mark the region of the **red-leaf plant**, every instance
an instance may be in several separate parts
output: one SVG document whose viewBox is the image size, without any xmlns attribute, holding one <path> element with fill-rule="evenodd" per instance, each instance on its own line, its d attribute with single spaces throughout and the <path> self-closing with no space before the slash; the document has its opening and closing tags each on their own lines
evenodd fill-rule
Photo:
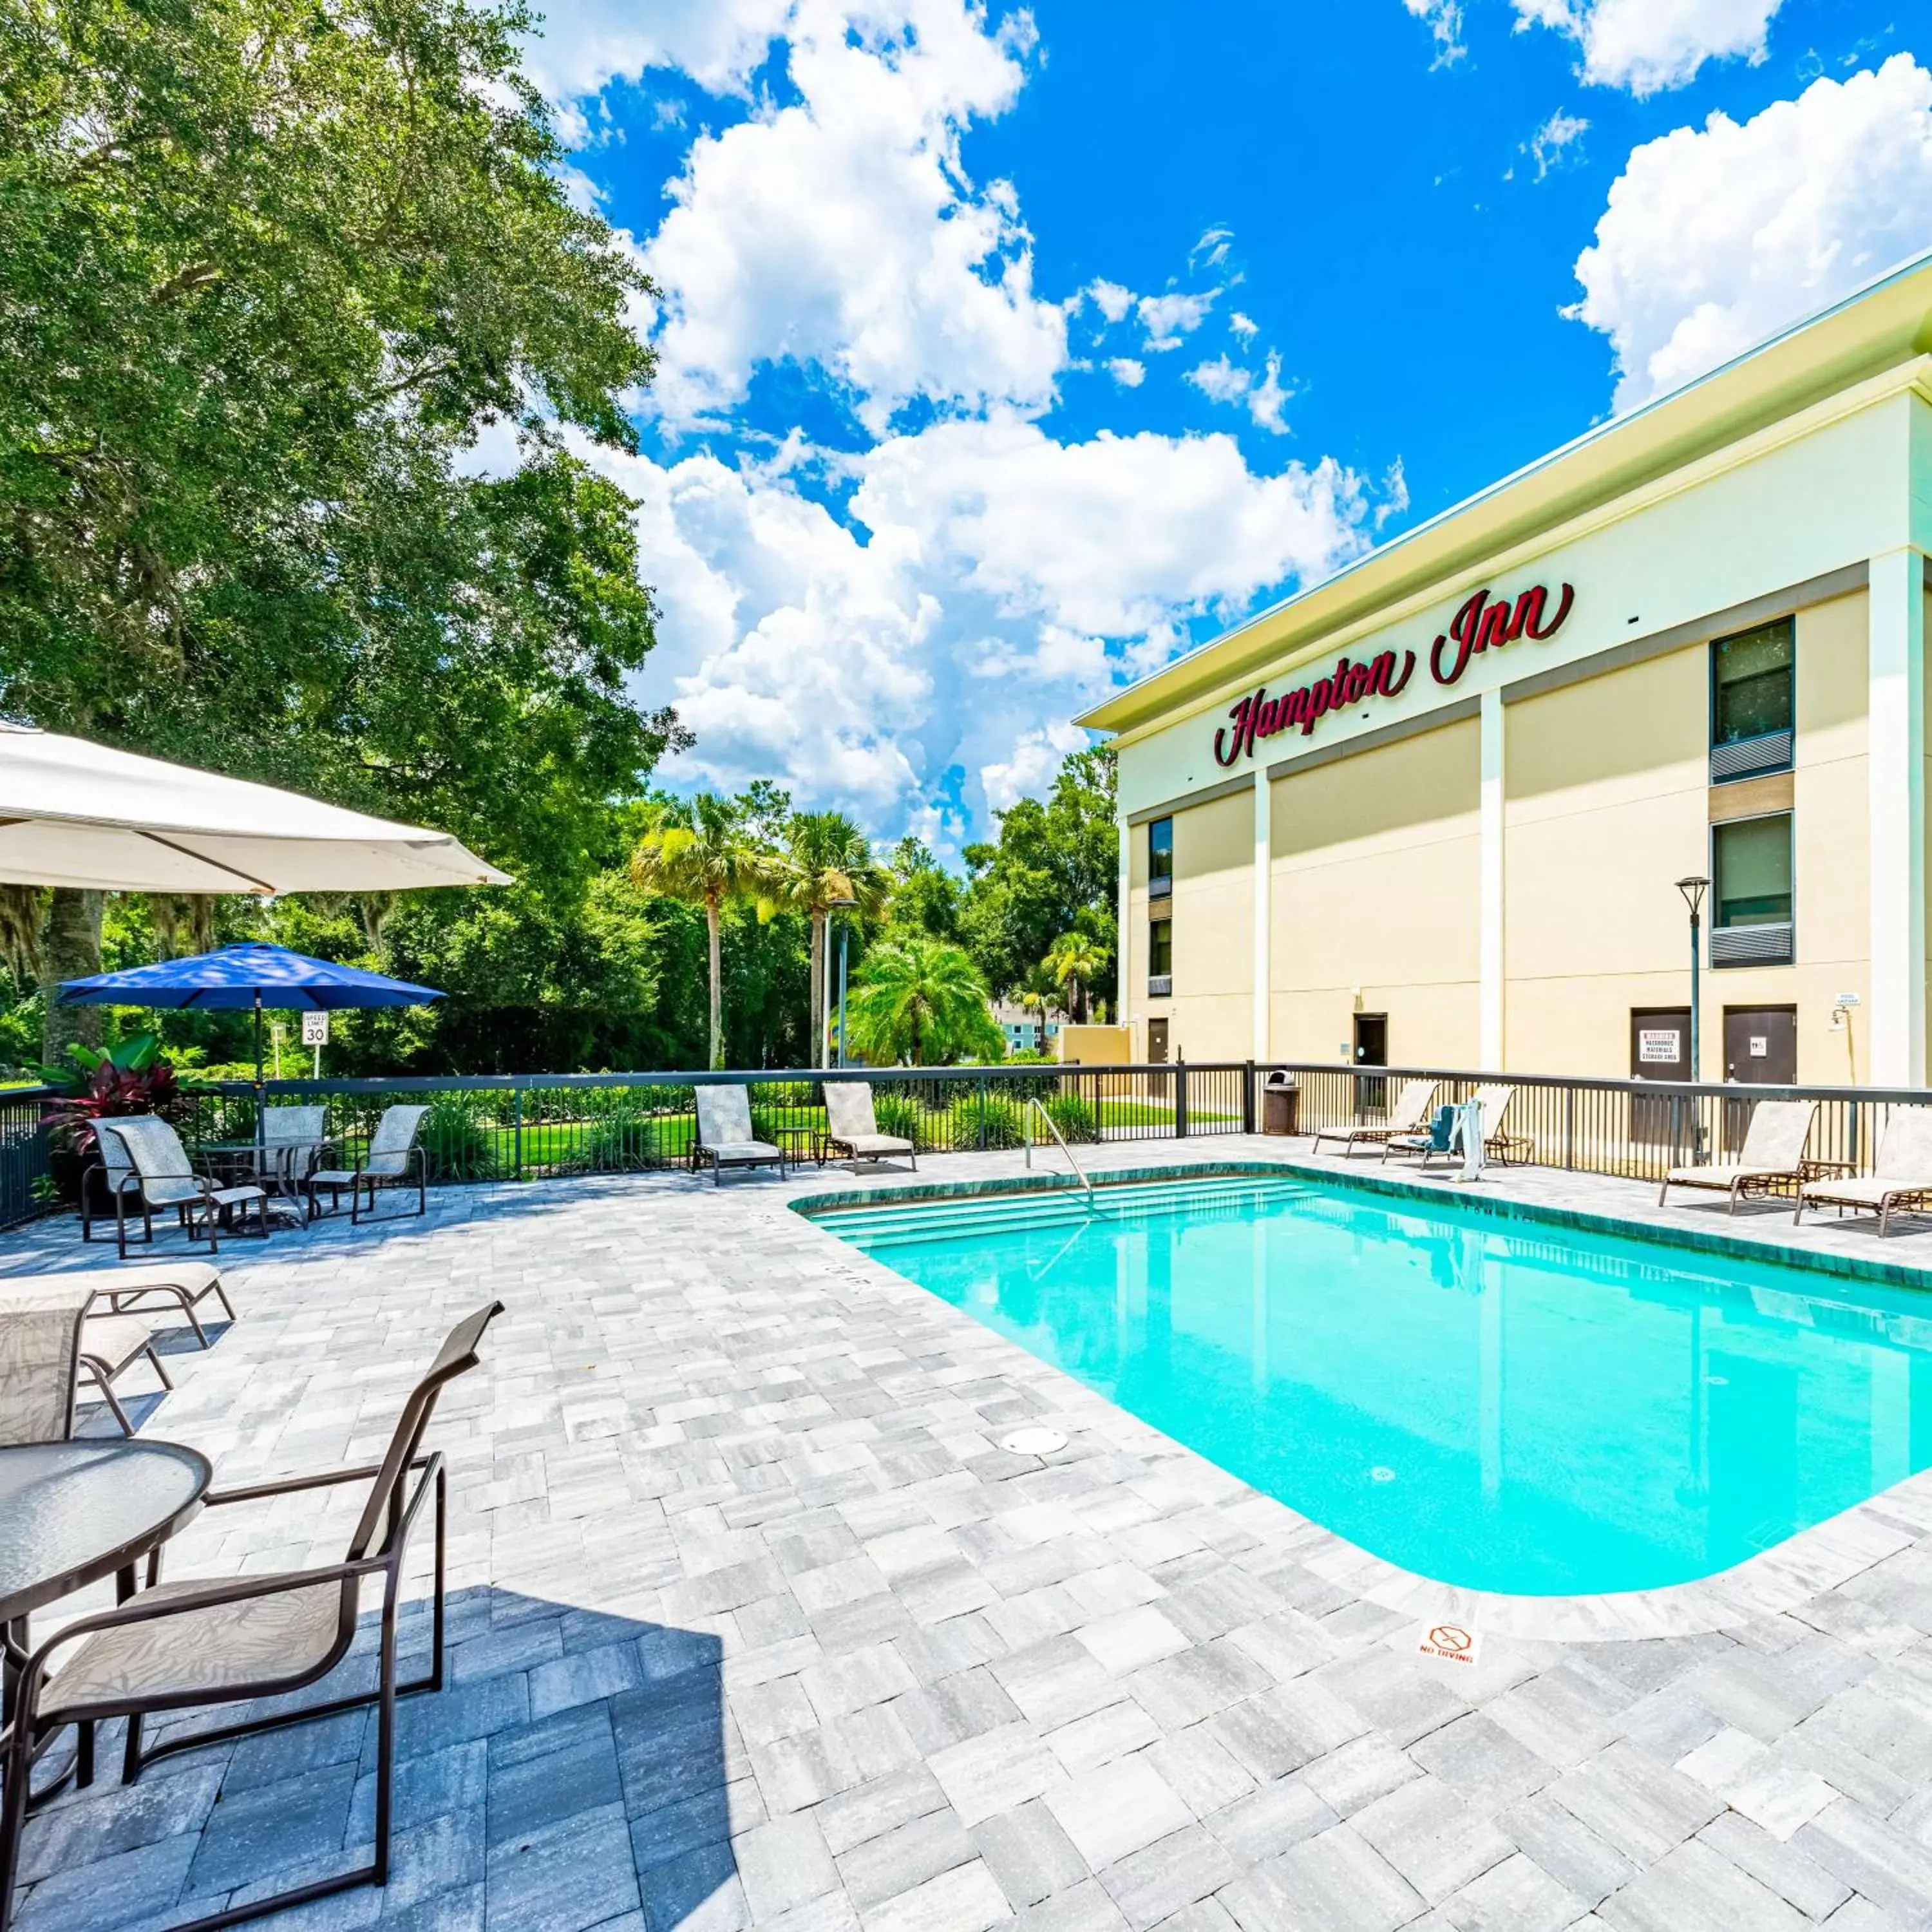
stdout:
<svg viewBox="0 0 1932 1932">
<path fill-rule="evenodd" d="M 71 1147 L 85 1162 L 98 1157 L 98 1137 L 92 1123 L 100 1118 L 148 1114 L 175 1119 L 184 1111 L 188 1101 L 170 1064 L 158 1061 L 139 1070 L 117 1066 L 104 1060 L 94 1069 L 84 1090 L 77 1095 L 48 1103 L 46 1119 L 56 1132 L 68 1135 Z"/>
</svg>

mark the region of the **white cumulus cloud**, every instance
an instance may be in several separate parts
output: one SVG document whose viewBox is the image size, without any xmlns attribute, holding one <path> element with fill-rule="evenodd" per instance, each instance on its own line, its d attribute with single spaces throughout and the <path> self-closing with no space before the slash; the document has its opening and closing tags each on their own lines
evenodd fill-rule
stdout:
<svg viewBox="0 0 1932 1932">
<path fill-rule="evenodd" d="M 1782 0 L 1514 0 L 1519 32 L 1536 24 L 1558 30 L 1576 41 L 1582 56 L 1580 72 L 1586 81 L 1646 96 L 1690 83 L 1707 60 L 1741 57 L 1754 64 L 1765 58 L 1768 28 Z M 1405 0 L 1412 12 L 1426 10 L 1414 0 Z"/>
<path fill-rule="evenodd" d="M 1135 358 L 1119 357 L 1108 359 L 1106 367 L 1115 382 L 1123 388 L 1138 388 L 1144 382 L 1146 374 L 1145 364 Z"/>
<path fill-rule="evenodd" d="M 1932 243 L 1932 76 L 1906 54 L 1840 82 L 1825 79 L 1741 124 L 1720 113 L 1636 148 L 1612 189 L 1594 241 L 1575 265 L 1585 294 L 1570 313 L 1608 336 L 1616 354 L 1619 411 L 1705 372 Z"/>
<path fill-rule="evenodd" d="M 1184 337 L 1198 328 L 1210 310 L 1219 291 L 1197 294 L 1171 292 L 1160 296 L 1141 298 L 1137 304 L 1136 314 L 1146 334 L 1146 347 L 1153 351 L 1166 351 L 1178 347 Z"/>
<path fill-rule="evenodd" d="M 1538 128 L 1526 146 L 1536 164 L 1536 178 L 1540 181 L 1574 153 L 1580 156 L 1582 139 L 1592 125 L 1588 120 L 1558 109 Z"/>
<path fill-rule="evenodd" d="M 1023 81 L 1031 23 L 1019 15 L 992 29 L 960 0 L 906 0 L 889 28 L 854 22 L 838 7 L 807 0 L 791 24 L 788 66 L 800 100 L 697 140 L 671 192 L 675 205 L 645 249 L 645 262 L 664 293 L 653 405 L 673 427 L 715 418 L 744 400 L 756 366 L 790 358 L 820 367 L 850 386 L 857 414 L 876 434 L 914 397 L 974 410 L 996 402 L 1038 409 L 1050 404 L 1066 353 L 1064 310 L 1033 293 L 1031 245 L 1007 184 L 974 187 L 961 164 L 960 136 L 974 116 L 995 116 L 1011 104 Z"/>
<path fill-rule="evenodd" d="M 1252 378 L 1250 370 L 1234 364 L 1224 354 L 1210 362 L 1204 362 L 1188 371 L 1184 379 L 1214 401 L 1225 403 L 1234 401 L 1246 392 Z"/>
</svg>

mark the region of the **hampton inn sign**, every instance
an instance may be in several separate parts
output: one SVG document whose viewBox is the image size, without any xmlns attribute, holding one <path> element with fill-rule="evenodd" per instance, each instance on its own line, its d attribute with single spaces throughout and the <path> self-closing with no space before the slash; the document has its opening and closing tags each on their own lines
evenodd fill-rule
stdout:
<svg viewBox="0 0 1932 1932">
<path fill-rule="evenodd" d="M 1311 735 L 1321 717 L 1373 698 L 1394 698 L 1406 687 L 1416 666 L 1416 652 L 1405 650 L 1400 665 L 1392 650 L 1360 663 L 1342 656 L 1328 674 L 1292 692 L 1270 697 L 1264 686 L 1240 700 L 1229 711 L 1230 724 L 1217 728 L 1214 749 L 1217 764 L 1226 768 L 1253 754 L 1256 742 L 1298 725 L 1304 736 Z M 1540 642 L 1553 637 L 1567 620 L 1574 600 L 1573 586 L 1564 583 L 1552 614 L 1546 586 L 1532 585 L 1515 597 L 1492 601 L 1487 588 L 1474 592 L 1460 607 L 1446 633 L 1436 637 L 1428 656 L 1431 674 L 1438 685 L 1453 686 L 1460 679 L 1474 655 L 1528 638 Z"/>
</svg>

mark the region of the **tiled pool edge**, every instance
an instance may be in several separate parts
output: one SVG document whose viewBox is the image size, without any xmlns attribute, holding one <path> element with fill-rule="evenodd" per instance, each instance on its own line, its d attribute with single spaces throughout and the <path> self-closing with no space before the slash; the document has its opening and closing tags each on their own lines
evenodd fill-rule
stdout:
<svg viewBox="0 0 1932 1932">
<path fill-rule="evenodd" d="M 1328 1530 L 1285 1503 L 1244 1484 L 1251 1504 L 1277 1511 L 1297 1532 L 1321 1540 L 1300 1558 L 1310 1570 L 1380 1606 L 1423 1620 L 1452 1618 L 1494 1635 L 1557 1642 L 1609 1642 L 1695 1636 L 1735 1628 L 1752 1618 L 1785 1615 L 1932 1534 L 1932 1470 L 1926 1470 L 1785 1540 L 1769 1551 L 1694 1582 L 1644 1591 L 1570 1597 L 1537 1597 L 1473 1591 L 1404 1569 Z M 1890 1286 L 1932 1289 L 1928 1272 L 1693 1229 L 1696 1240 L 1678 1241 L 1673 1231 L 1620 1217 L 1459 1192 L 1446 1196 L 1435 1186 L 1386 1175 L 1346 1176 L 1288 1156 L 1277 1160 L 1250 1157 L 1106 1170 L 1107 1183 L 1292 1173 L 1306 1180 L 1346 1186 L 1424 1204 L 1448 1198 L 1498 1216 L 1677 1246 L 1745 1260 L 1792 1259 Z M 821 1213 L 892 1203 L 1066 1190 L 1078 1184 L 1053 1173 L 914 1183 L 793 1197 L 788 1208 L 833 1241 L 841 1238 L 819 1221 Z M 1095 1402 L 1233 1480 L 1218 1465 L 1015 1342 L 1004 1342 L 1042 1375 L 1067 1384 L 1070 1412 Z M 870 1255 L 840 1241 L 856 1266 L 878 1269 L 896 1288 L 929 1292 Z M 990 1332 L 962 1309 L 958 1317 Z"/>
</svg>

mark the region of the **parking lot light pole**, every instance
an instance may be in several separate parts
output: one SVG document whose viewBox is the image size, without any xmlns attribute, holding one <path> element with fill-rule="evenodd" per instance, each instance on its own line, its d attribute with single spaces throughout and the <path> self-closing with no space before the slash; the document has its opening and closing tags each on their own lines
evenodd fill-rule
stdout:
<svg viewBox="0 0 1932 1932">
<path fill-rule="evenodd" d="M 1706 875 L 1690 875 L 1675 882 L 1689 910 L 1690 948 L 1690 1078 L 1694 1084 L 1701 1078 L 1700 982 L 1701 910 L 1712 881 Z"/>
</svg>

